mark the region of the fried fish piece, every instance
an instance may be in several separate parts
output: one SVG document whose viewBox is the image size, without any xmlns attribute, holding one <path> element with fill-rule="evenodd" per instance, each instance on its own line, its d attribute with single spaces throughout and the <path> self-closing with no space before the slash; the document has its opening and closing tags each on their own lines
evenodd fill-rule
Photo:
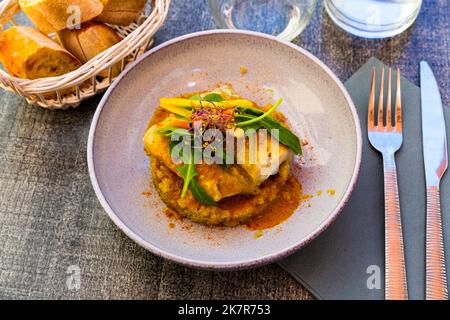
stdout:
<svg viewBox="0 0 450 320">
<path fill-rule="evenodd" d="M 279 145 L 279 152 L 268 155 L 267 161 L 262 161 L 264 158 L 262 154 L 258 152 L 256 163 L 249 162 L 251 158 L 247 157 L 245 163 L 232 165 L 227 168 L 220 164 L 196 164 L 196 170 L 198 174 L 196 178 L 203 189 L 217 202 L 225 198 L 241 194 L 254 194 L 260 184 L 266 180 L 271 176 L 277 174 L 280 166 L 284 162 L 290 160 L 292 156 L 292 152 L 284 146 Z M 159 130 L 171 124 L 175 116 L 171 115 L 162 121 L 151 126 L 147 131 L 144 137 L 144 147 L 147 155 L 157 159 L 165 165 L 172 171 L 181 177 L 180 173 L 176 170 L 177 166 L 171 158 L 168 138 L 159 132 Z M 271 144 L 270 137 L 267 145 L 263 146 L 262 151 L 266 147 L 269 153 L 271 153 L 270 148 Z M 246 153 L 248 153 L 248 143 L 246 146 Z"/>
<path fill-rule="evenodd" d="M 195 169 L 198 173 L 197 180 L 202 187 L 215 201 L 219 201 L 223 198 L 242 193 L 249 189 L 249 179 L 246 173 L 235 164 L 226 170 L 221 164 L 198 164 Z M 147 155 L 154 157 L 166 165 L 168 168 L 181 177 L 180 173 L 176 169 L 177 165 L 173 161 L 170 154 L 169 139 L 157 131 L 170 124 L 172 119 L 170 115 L 168 118 L 150 127 L 147 131 L 144 137 L 144 144 Z"/>
<path fill-rule="evenodd" d="M 277 174 L 282 163 L 286 161 L 291 161 L 293 157 L 293 153 L 290 149 L 273 138 L 269 134 L 259 135 L 260 131 L 256 131 L 254 135 L 253 145 L 248 138 L 245 141 L 245 148 L 237 148 L 236 155 L 237 162 L 240 166 L 249 176 L 253 184 L 253 188 L 256 189 L 259 185 L 265 181 L 271 176 Z"/>
</svg>

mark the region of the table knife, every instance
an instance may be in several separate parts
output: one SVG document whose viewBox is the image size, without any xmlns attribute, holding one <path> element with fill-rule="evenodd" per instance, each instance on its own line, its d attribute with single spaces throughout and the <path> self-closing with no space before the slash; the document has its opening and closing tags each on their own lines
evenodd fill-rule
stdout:
<svg viewBox="0 0 450 320">
<path fill-rule="evenodd" d="M 426 195 L 427 203 L 426 208 L 427 212 L 426 221 L 426 300 L 439 300 L 448 299 L 448 293 L 446 275 L 444 247 L 440 201 L 440 181 L 446 170 L 448 165 L 448 158 L 446 132 L 444 116 L 442 103 L 437 82 L 431 69 L 427 62 L 421 60 L 420 67 L 421 95 L 422 125 L 422 130 L 424 161 L 426 181 Z"/>
</svg>

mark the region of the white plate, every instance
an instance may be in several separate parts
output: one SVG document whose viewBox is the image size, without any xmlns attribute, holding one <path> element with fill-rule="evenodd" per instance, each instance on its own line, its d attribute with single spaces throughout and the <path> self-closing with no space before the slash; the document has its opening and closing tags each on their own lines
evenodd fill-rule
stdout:
<svg viewBox="0 0 450 320">
<path fill-rule="evenodd" d="M 196 267 L 214 269 L 239 269 L 273 262 L 303 247 L 328 227 L 345 205 L 356 182 L 361 160 L 361 130 L 354 106 L 346 90 L 336 76 L 321 62 L 305 50 L 267 35 L 243 31 L 215 30 L 187 35 L 167 42 L 153 49 L 131 66 L 108 90 L 94 116 L 88 143 L 88 160 L 90 176 L 97 196 L 112 220 L 132 239 L 153 253 L 177 262 Z M 305 194 L 314 195 L 311 199 L 304 202 L 285 223 L 264 231 L 263 237 L 255 238 L 254 233 L 242 227 L 232 228 L 211 228 L 184 221 L 175 223 L 175 228 L 167 227 L 172 220 L 165 216 L 163 204 L 153 186 L 149 172 L 149 161 L 143 150 L 142 140 L 147 124 L 157 105 L 160 97 L 167 97 L 214 88 L 219 83 L 231 83 L 237 92 L 244 97 L 265 104 L 283 96 L 284 101 L 280 110 L 287 115 L 294 130 L 309 142 L 302 158 L 295 160 L 295 172 L 301 183 Z M 247 74 L 241 75 L 240 66 L 247 67 Z M 327 193 L 329 189 L 336 190 L 334 195 Z M 152 195 L 142 195 L 149 190 Z"/>
</svg>

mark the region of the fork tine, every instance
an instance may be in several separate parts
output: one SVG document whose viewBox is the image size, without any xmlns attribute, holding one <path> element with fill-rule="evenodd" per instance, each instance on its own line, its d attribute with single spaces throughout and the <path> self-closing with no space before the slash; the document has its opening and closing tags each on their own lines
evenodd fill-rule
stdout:
<svg viewBox="0 0 450 320">
<path fill-rule="evenodd" d="M 383 125 L 383 111 L 384 95 L 383 90 L 384 92 L 384 67 L 381 72 L 380 87 L 378 110 L 378 119 L 377 126 L 382 127 Z"/>
<path fill-rule="evenodd" d="M 387 94 L 386 121 L 386 125 L 388 129 L 391 129 L 392 127 L 392 119 L 391 100 L 391 83 L 392 69 L 393 68 L 389 67 L 388 74 L 388 85 Z"/>
<path fill-rule="evenodd" d="M 368 129 L 372 129 L 374 128 L 375 110 L 374 106 L 375 104 L 375 88 L 376 72 L 375 67 L 373 67 L 372 72 L 372 82 L 368 108 Z"/>
<path fill-rule="evenodd" d="M 402 112 L 401 91 L 401 81 L 400 72 L 399 68 L 397 68 L 396 77 L 396 89 L 395 110 L 395 126 L 396 130 L 401 131 L 402 131 Z"/>
</svg>

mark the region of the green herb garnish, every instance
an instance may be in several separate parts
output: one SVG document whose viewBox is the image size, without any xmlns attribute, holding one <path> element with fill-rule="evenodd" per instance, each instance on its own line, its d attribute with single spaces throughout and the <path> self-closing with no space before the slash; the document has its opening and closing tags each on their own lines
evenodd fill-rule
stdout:
<svg viewBox="0 0 450 320">
<path fill-rule="evenodd" d="M 279 129 L 279 134 L 278 139 L 280 143 L 289 147 L 295 154 L 300 155 L 302 154 L 302 150 L 299 138 L 291 131 L 269 115 L 267 113 L 271 111 L 276 105 L 269 110 L 265 113 L 255 108 L 251 108 L 237 107 L 236 112 L 235 119 L 236 125 L 241 127 L 245 130 L 250 129 L 258 129 L 262 127 L 267 129 L 270 132 L 275 129 Z"/>
<path fill-rule="evenodd" d="M 193 150 L 191 149 L 188 162 L 183 164 L 183 165 L 175 169 L 180 173 L 184 180 L 183 186 L 180 197 L 182 198 L 186 195 L 188 188 L 192 193 L 193 195 L 201 204 L 209 206 L 216 206 L 216 202 L 211 198 L 207 192 L 203 189 L 195 178 L 198 174 L 195 169 Z M 172 150 L 177 142 L 172 141 L 169 146 L 169 149 Z M 181 157 L 183 156 L 181 153 Z"/>
<path fill-rule="evenodd" d="M 224 101 L 224 99 L 220 94 L 214 93 L 208 93 L 202 97 L 201 95 L 197 94 L 191 97 L 190 96 L 190 100 L 195 100 L 197 101 L 202 100 L 212 102 L 219 102 Z"/>
<path fill-rule="evenodd" d="M 198 201 L 204 205 L 209 206 L 215 206 L 217 205 L 215 201 L 209 195 L 200 185 L 196 179 L 192 179 L 190 185 L 190 189 L 193 195 Z"/>
<path fill-rule="evenodd" d="M 170 125 L 167 125 L 157 130 L 159 133 L 165 136 L 170 138 L 172 135 L 176 133 L 177 134 L 180 136 L 188 136 L 193 135 L 187 130 L 182 128 L 178 128 Z"/>
<path fill-rule="evenodd" d="M 253 124 L 253 123 L 257 123 L 265 118 L 266 118 L 275 111 L 282 102 L 282 99 L 279 99 L 276 104 L 272 107 L 266 112 L 259 116 L 246 121 L 236 123 L 237 126 L 242 127 Z"/>
<path fill-rule="evenodd" d="M 195 170 L 193 151 L 191 151 L 189 157 L 189 161 L 181 166 L 176 168 L 178 172 L 183 176 L 184 182 L 181 194 L 181 198 L 182 198 L 186 195 L 189 185 L 191 181 L 197 174 Z"/>
<path fill-rule="evenodd" d="M 211 93 L 204 96 L 203 99 L 204 100 L 212 102 L 219 102 L 224 101 L 223 97 L 220 95 L 216 93 Z"/>
</svg>

